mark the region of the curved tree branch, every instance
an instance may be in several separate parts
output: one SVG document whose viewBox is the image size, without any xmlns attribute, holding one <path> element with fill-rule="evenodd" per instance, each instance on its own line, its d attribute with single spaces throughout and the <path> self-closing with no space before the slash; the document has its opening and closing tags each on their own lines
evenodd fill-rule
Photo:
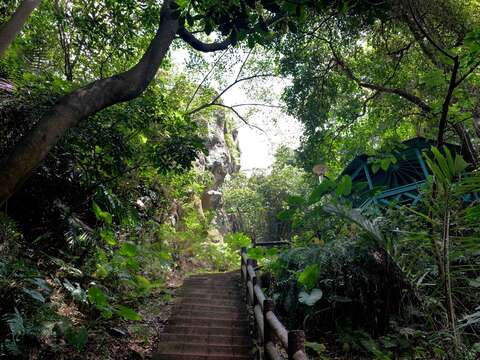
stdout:
<svg viewBox="0 0 480 360">
<path fill-rule="evenodd" d="M 196 38 L 195 36 L 183 27 L 178 28 L 178 34 L 182 40 L 183 40 L 196 50 L 203 52 L 213 52 L 227 49 L 231 44 L 230 38 L 227 38 L 220 42 L 209 43 L 205 43 Z"/>
<path fill-rule="evenodd" d="M 410 93 L 403 89 L 387 87 L 382 85 L 370 83 L 362 81 L 355 76 L 352 71 L 345 63 L 342 59 L 341 59 L 334 53 L 335 58 L 337 63 L 347 76 L 348 78 L 357 83 L 361 87 L 370 89 L 385 93 L 395 94 L 403 98 L 416 105 L 423 111 L 428 113 L 432 110 L 430 106 L 417 96 Z"/>
</svg>

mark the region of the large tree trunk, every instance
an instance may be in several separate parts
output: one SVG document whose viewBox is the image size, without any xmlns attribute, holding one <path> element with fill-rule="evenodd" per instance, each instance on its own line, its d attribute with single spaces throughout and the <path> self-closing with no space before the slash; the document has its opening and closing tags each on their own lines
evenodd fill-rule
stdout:
<svg viewBox="0 0 480 360">
<path fill-rule="evenodd" d="M 159 67 L 177 33 L 179 22 L 171 16 L 170 1 L 165 0 L 162 9 L 159 27 L 156 34 L 142 58 L 136 65 L 126 72 L 108 78 L 95 81 L 65 96 L 52 108 L 51 112 L 41 119 L 38 123 L 12 150 L 0 163 L 0 204 L 4 203 L 17 189 L 46 156 L 51 149 L 69 128 L 76 126 L 81 120 L 111 105 L 130 100 L 140 95 L 154 78 Z"/>
<path fill-rule="evenodd" d="M 0 31 L 0 57 L 2 56 L 11 43 L 12 43 L 16 36 L 21 30 L 29 16 L 36 7 L 40 4 L 41 0 L 24 0 L 20 5 L 13 15 L 10 20 L 5 23 L 2 27 Z"/>
</svg>

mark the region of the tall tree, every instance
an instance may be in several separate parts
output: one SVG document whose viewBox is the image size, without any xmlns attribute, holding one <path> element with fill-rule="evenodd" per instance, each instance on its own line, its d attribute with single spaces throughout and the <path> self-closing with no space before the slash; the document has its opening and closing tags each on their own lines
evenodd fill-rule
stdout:
<svg viewBox="0 0 480 360">
<path fill-rule="evenodd" d="M 296 28 L 295 23 L 305 22 L 305 5 L 310 5 L 313 9 L 321 11 L 327 6 L 342 8 L 347 1 L 339 0 L 332 3 L 328 1 L 301 2 L 297 4 L 286 0 L 242 1 L 177 1 L 165 0 L 162 5 L 158 29 L 148 48 L 138 63 L 125 72 L 92 82 L 61 98 L 48 114 L 37 123 L 0 163 L 0 204 L 7 200 L 46 156 L 50 150 L 68 129 L 74 127 L 82 120 L 111 105 L 133 99 L 142 93 L 155 76 L 156 72 L 167 53 L 173 41 L 178 37 L 198 51 L 211 52 L 225 49 L 241 40 L 246 40 L 252 45 L 257 42 L 264 43 L 273 37 L 272 31 L 283 33 L 288 27 L 292 29 Z M 224 36 L 223 40 L 211 43 L 203 42 L 187 29 L 197 24 L 196 30 L 208 34 L 217 31 Z M 358 0 L 359 7 L 355 8 L 355 12 L 370 11 L 373 1 Z M 379 0 L 373 2 L 383 7 L 384 2 Z"/>
<path fill-rule="evenodd" d="M 478 34 L 475 29 L 478 25 L 478 18 L 473 10 L 475 6 L 470 2 L 459 4 L 450 0 L 442 0 L 441 12 L 437 2 L 427 1 L 403 0 L 395 3 L 389 15 L 384 18 L 365 22 L 326 13 L 316 17 L 313 13 L 307 26 L 290 36 L 280 47 L 285 56 L 280 60 L 284 74 L 293 78 L 292 86 L 284 93 L 287 107 L 306 127 L 302 153 L 308 169 L 319 162 L 328 161 L 339 170 L 344 163 L 359 153 L 371 151 L 381 145 L 388 147 L 392 144 L 413 136 L 424 136 L 436 139 L 440 147 L 444 141 L 460 140 L 465 157 L 475 165 L 478 161 L 475 141 L 469 135 L 474 133 L 474 127 L 469 120 L 477 117 L 474 107 L 476 100 L 475 90 L 479 81 Z"/>
<path fill-rule="evenodd" d="M 28 18 L 35 8 L 40 4 L 41 0 L 24 0 L 12 16 L 2 27 L 0 31 L 0 57 L 1 57 L 20 31 L 26 22 Z"/>
</svg>

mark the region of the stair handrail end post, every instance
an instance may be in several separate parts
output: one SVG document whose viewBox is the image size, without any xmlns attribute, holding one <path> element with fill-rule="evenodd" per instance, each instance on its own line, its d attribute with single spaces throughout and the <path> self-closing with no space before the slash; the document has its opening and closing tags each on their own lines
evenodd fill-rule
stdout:
<svg viewBox="0 0 480 360">
<path fill-rule="evenodd" d="M 274 304 L 272 300 L 270 299 L 265 299 L 263 302 L 263 307 L 264 329 L 264 341 L 263 345 L 264 349 L 264 358 L 267 360 L 269 359 L 269 354 L 267 348 L 267 347 L 270 342 L 274 343 L 275 338 L 272 330 L 268 320 L 267 319 L 267 313 L 270 311 L 274 312 Z"/>
<path fill-rule="evenodd" d="M 295 355 L 298 351 L 302 351 L 305 355 L 305 334 L 303 330 L 293 330 L 288 332 L 288 347 L 287 351 L 289 360 L 293 360 Z"/>
</svg>

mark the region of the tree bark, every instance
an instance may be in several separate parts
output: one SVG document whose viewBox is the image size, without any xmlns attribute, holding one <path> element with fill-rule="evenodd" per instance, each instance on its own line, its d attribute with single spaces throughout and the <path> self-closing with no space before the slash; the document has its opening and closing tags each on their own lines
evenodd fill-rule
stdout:
<svg viewBox="0 0 480 360">
<path fill-rule="evenodd" d="M 48 114 L 41 119 L 36 125 L 12 150 L 0 163 L 0 204 L 4 203 L 19 187 L 47 155 L 49 151 L 59 140 L 67 130 L 75 126 L 83 119 L 111 105 L 130 100 L 140 95 L 154 78 L 159 67 L 177 33 L 179 21 L 171 17 L 170 0 L 165 0 L 162 7 L 160 23 L 156 34 L 145 53 L 138 63 L 126 72 L 93 82 L 61 98 Z"/>
<path fill-rule="evenodd" d="M 473 124 L 475 131 L 476 135 L 480 138 L 480 97 L 478 94 L 477 97 L 477 101 L 473 110 Z"/>
<path fill-rule="evenodd" d="M 463 123 L 457 123 L 452 125 L 455 132 L 460 139 L 461 140 L 462 154 L 466 161 L 473 165 L 474 169 L 478 167 L 478 154 L 472 142 L 469 134 Z"/>
<path fill-rule="evenodd" d="M 9 20 L 3 26 L 0 31 L 0 58 L 9 46 L 13 41 L 18 33 L 20 32 L 26 21 L 35 8 L 40 4 L 41 0 L 24 0 Z"/>
</svg>

